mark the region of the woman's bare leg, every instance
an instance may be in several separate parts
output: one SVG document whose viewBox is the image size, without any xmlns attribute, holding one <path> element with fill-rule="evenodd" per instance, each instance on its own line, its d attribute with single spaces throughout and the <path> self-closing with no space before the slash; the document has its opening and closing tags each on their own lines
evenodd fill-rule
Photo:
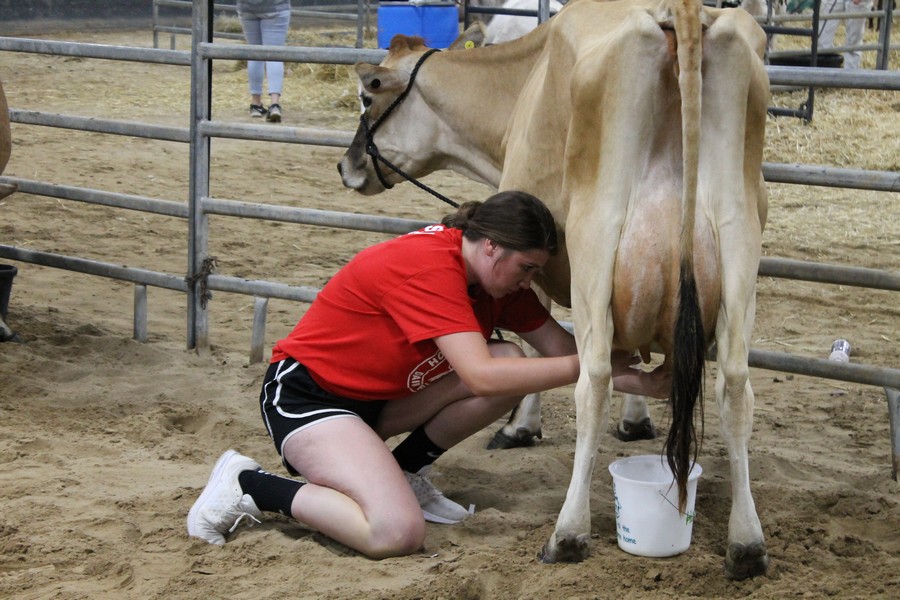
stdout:
<svg viewBox="0 0 900 600">
<path fill-rule="evenodd" d="M 340 418 L 318 423 L 291 436 L 284 446 L 284 458 L 309 481 L 295 496 L 292 505 L 292 516 L 299 521 L 344 544 L 374 558 L 410 554 L 423 546 L 425 531 L 422 511 L 401 469 L 383 440 L 424 425 L 428 437 L 441 448 L 448 449 L 502 417 L 520 401 L 521 397 L 474 397 L 455 373 L 451 373 L 406 399 L 387 402 L 375 432 L 358 418 Z M 496 356 L 524 356 L 519 346 L 508 343 L 490 344 L 491 353 Z"/>
<path fill-rule="evenodd" d="M 424 542 L 425 524 L 419 505 L 390 450 L 374 431 L 358 418 L 344 417 L 318 423 L 293 435 L 285 444 L 284 458 L 310 482 L 299 489 L 292 503 L 292 516 L 299 521 L 344 544 L 374 558 L 409 554 L 421 548 Z"/>
</svg>

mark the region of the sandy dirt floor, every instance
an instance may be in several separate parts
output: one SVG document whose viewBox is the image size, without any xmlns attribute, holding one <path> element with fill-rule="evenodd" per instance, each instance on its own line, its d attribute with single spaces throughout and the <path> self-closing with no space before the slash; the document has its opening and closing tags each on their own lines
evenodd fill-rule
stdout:
<svg viewBox="0 0 900 600">
<path fill-rule="evenodd" d="M 428 525 L 426 547 L 414 556 L 378 561 L 363 558 L 282 517 L 236 533 L 223 548 L 187 537 L 184 519 L 219 454 L 230 447 L 256 458 L 267 470 L 283 472 L 258 415 L 257 393 L 265 365 L 249 363 L 253 300 L 249 297 L 216 292 L 210 304 L 212 351 L 206 357 L 186 348 L 186 302 L 182 293 L 149 289 L 149 343 L 132 340 L 133 288 L 132 284 L 19 262 L 19 270 L 11 296 L 9 322 L 23 342 L 0 344 L 0 598 L 163 598 L 496 599 L 519 598 L 900 598 L 900 485 L 892 480 L 889 425 L 883 389 L 754 369 L 750 372 L 757 400 L 749 473 L 772 561 L 768 576 L 735 583 L 722 577 L 730 496 L 728 461 L 718 426 L 710 363 L 707 383 L 706 430 L 692 544 L 686 553 L 666 560 L 635 557 L 617 548 L 609 463 L 619 457 L 660 452 L 661 440 L 625 444 L 608 435 L 603 440 L 592 485 L 592 557 L 580 564 L 541 565 L 534 557 L 551 532 L 565 495 L 573 459 L 575 411 L 570 387 L 546 394 L 542 444 L 525 450 L 487 451 L 492 427 L 447 453 L 438 463 L 435 481 L 449 497 L 478 508 L 474 516 L 459 526 Z M 189 69 L 3 52 L 0 70 L 11 108 L 188 126 Z M 754 348 L 824 358 L 836 337 L 849 339 L 855 363 L 900 367 L 900 304 L 895 293 L 760 277 Z M 184 275 L 187 226 L 184 220 L 17 193 L 0 203 L 0 243 Z M 408 184 L 369 199 L 343 189 L 335 168 L 341 149 L 214 139 L 212 195 L 219 198 L 434 220 L 448 208 Z M 900 253 L 900 207 L 894 194 L 772 184 L 765 255 L 896 270 Z M 13 156 L 5 175 L 187 202 L 188 148 L 181 144 L 13 124 Z M 770 119 L 766 161 L 900 171 L 900 98 L 894 92 L 820 91 L 812 125 L 788 118 Z M 222 274 L 319 287 L 358 250 L 386 236 L 287 224 L 213 217 L 210 246 Z M 347 69 L 291 65 L 285 84 L 285 125 L 354 129 L 357 118 L 355 83 Z M 225 60 L 214 67 L 214 117 L 246 123 L 245 69 Z M 151 31 L 58 32 L 45 38 L 150 47 Z M 269 302 L 267 347 L 290 330 L 307 305 L 276 300 Z M 482 199 L 489 191 L 456 175 L 427 177 L 427 182 L 457 200 Z M 650 407 L 662 432 L 668 428 L 664 406 Z"/>
</svg>

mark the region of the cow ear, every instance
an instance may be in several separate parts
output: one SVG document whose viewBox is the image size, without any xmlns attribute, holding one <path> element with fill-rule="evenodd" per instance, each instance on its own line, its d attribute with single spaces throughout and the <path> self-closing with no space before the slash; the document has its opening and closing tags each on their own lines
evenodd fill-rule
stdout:
<svg viewBox="0 0 900 600">
<path fill-rule="evenodd" d="M 369 93 L 376 94 L 386 91 L 399 91 L 405 89 L 409 78 L 409 73 L 399 71 L 381 66 L 377 66 L 365 63 L 359 63 L 355 65 L 356 71 L 365 90 Z"/>
<path fill-rule="evenodd" d="M 483 23 L 479 21 L 474 21 L 467 29 L 461 33 L 457 39 L 449 46 L 448 50 L 469 49 L 485 46 L 486 33 L 486 29 Z"/>
<path fill-rule="evenodd" d="M 418 36 L 410 36 L 402 34 L 396 34 L 391 39 L 388 50 L 390 54 L 395 54 L 408 51 L 415 51 L 423 49 L 427 47 L 422 37 Z"/>
</svg>

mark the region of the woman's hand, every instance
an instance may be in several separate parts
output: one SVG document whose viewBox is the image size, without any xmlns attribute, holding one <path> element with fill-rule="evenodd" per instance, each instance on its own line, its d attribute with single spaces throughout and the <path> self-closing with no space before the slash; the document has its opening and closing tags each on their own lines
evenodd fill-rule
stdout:
<svg viewBox="0 0 900 600">
<path fill-rule="evenodd" d="M 619 392 L 645 396 L 661 399 L 667 399 L 671 393 L 672 379 L 670 369 L 664 364 L 648 372 L 639 368 L 641 358 L 620 350 L 614 350 L 611 356 L 612 376 L 614 389 Z"/>
</svg>

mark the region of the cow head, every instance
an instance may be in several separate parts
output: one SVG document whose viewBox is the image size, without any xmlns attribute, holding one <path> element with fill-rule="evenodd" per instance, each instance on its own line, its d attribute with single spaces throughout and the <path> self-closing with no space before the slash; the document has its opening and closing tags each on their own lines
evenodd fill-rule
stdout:
<svg viewBox="0 0 900 600">
<path fill-rule="evenodd" d="M 397 35 L 392 40 L 386 57 L 379 66 L 363 63 L 356 64 L 355 69 L 359 78 L 359 96 L 361 104 L 361 120 L 354 139 L 337 166 L 344 185 L 366 195 L 376 194 L 406 179 L 385 164 L 385 160 L 413 178 L 421 177 L 442 167 L 438 162 L 436 144 L 441 135 L 441 124 L 418 91 L 412 77 L 417 65 L 423 65 L 430 50 L 421 38 Z M 448 51 L 483 46 L 484 27 L 479 23 L 467 29 L 450 47 Z M 380 155 L 384 160 L 377 163 L 373 155 Z"/>
</svg>

